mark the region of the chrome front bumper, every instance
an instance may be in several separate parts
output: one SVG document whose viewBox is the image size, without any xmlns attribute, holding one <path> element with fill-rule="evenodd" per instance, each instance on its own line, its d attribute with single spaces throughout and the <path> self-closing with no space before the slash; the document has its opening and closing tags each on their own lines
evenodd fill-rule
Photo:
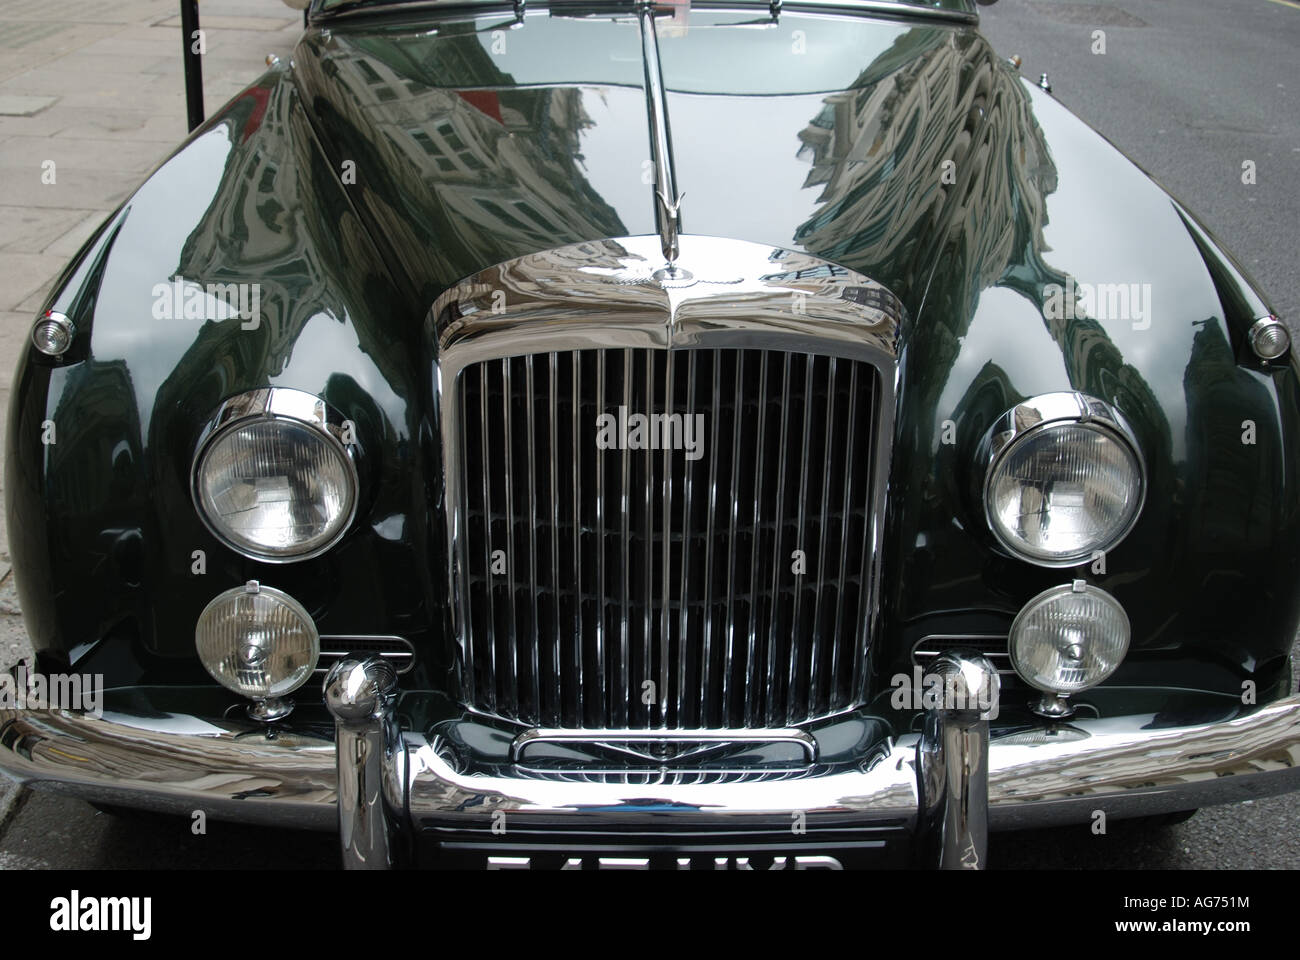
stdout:
<svg viewBox="0 0 1300 960">
<path fill-rule="evenodd" d="M 977 717 L 936 718 L 934 731 L 898 737 L 871 765 L 851 771 L 763 782 L 630 784 L 509 778 L 456 770 L 422 735 L 398 732 L 382 702 L 340 720 L 336 739 L 268 732 L 252 722 L 106 712 L 101 718 L 69 711 L 0 711 L 0 771 L 23 783 L 92 800 L 189 815 L 200 808 L 217 819 L 336 831 L 342 822 L 345 859 L 352 866 L 390 866 L 394 830 L 491 820 L 494 814 L 570 825 L 577 831 L 594 822 L 643 823 L 648 830 L 668 819 L 704 815 L 734 824 L 788 822 L 791 812 L 897 826 L 935 844 L 931 864 L 982 866 L 981 826 L 996 830 L 1088 821 L 1098 809 L 1113 818 L 1149 815 L 1262 797 L 1300 789 L 1300 695 L 1294 695 L 1228 721 L 1179 727 L 1157 726 L 1152 715 L 1074 721 L 1026 734 L 981 739 Z M 987 770 L 987 803 L 981 786 L 982 768 Z"/>
</svg>

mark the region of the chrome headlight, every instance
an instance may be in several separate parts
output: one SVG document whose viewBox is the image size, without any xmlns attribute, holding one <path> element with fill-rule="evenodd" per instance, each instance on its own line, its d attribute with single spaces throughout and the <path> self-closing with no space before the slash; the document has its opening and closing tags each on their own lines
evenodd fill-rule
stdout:
<svg viewBox="0 0 1300 960">
<path fill-rule="evenodd" d="M 338 542 L 354 517 L 357 501 L 357 475 L 351 452 L 341 440 L 341 427 L 321 399 L 299 391 L 276 388 L 244 394 L 227 401 L 214 417 L 196 451 L 192 481 L 194 502 L 204 522 L 217 537 L 244 556 L 269 562 L 284 562 L 317 556 Z"/>
<path fill-rule="evenodd" d="M 1007 550 L 1025 560 L 1046 567 L 1067 567 L 1087 562 L 1095 552 L 1111 549 L 1128 533 L 1138 518 L 1145 492 L 1144 469 L 1133 432 L 1117 411 L 1103 401 L 1073 393 L 1048 394 L 1023 402 L 998 420 L 983 445 L 987 459 L 983 488 L 984 511 L 991 531 Z"/>
</svg>

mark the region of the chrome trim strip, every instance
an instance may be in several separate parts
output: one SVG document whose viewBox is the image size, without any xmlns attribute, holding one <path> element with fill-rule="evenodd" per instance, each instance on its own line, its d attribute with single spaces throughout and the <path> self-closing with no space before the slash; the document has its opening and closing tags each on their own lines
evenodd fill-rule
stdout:
<svg viewBox="0 0 1300 960">
<path fill-rule="evenodd" d="M 101 718 L 75 712 L 0 710 L 0 771 L 19 782 L 92 800 L 185 814 L 201 807 L 217 819 L 327 830 L 337 829 L 335 747 L 329 739 L 282 729 L 271 739 L 263 726 L 242 718 L 212 720 L 177 714 L 106 711 Z M 1037 743 L 991 741 L 989 791 L 992 830 L 1087 822 L 1096 808 L 1115 818 L 1164 813 L 1300 790 L 1300 693 L 1230 721 L 1159 729 L 1157 716 L 1141 715 L 1037 725 L 1033 730 L 1058 732 Z M 472 810 L 575 815 L 591 810 L 612 818 L 664 818 L 665 810 L 645 811 L 654 800 L 683 807 L 683 814 L 778 815 L 789 811 L 857 813 L 865 819 L 915 819 L 919 801 L 915 763 L 918 735 L 899 737 L 888 754 L 866 769 L 761 783 L 636 785 L 562 782 L 486 776 L 453 768 L 419 733 L 402 735 L 409 754 L 408 805 L 417 825 Z"/>
<path fill-rule="evenodd" d="M 815 763 L 817 758 L 817 743 L 814 737 L 806 731 L 794 728 L 774 729 L 757 728 L 745 729 L 565 729 L 532 728 L 518 735 L 511 744 L 511 758 L 514 763 L 522 762 L 524 753 L 529 747 L 542 743 L 586 744 L 621 743 L 730 743 L 746 745 L 769 743 L 791 743 L 800 746 L 805 753 L 809 764 Z"/>
<path fill-rule="evenodd" d="M 972 634 L 934 634 L 923 637 L 914 644 L 911 653 L 911 660 L 913 664 L 925 667 L 927 661 L 946 651 L 955 650 L 972 650 L 993 662 L 1001 676 L 1017 676 L 1010 665 L 1009 639 L 1006 634 Z M 1003 662 L 1007 663 L 1005 667 L 997 666 Z"/>
<path fill-rule="evenodd" d="M 393 635 L 372 635 L 353 633 L 324 635 L 319 636 L 319 658 L 343 659 L 353 656 L 376 656 L 390 661 L 399 676 L 412 670 L 417 659 L 414 645 L 405 638 Z M 313 673 L 323 676 L 333 664 L 321 665 L 318 660 L 318 667 Z M 397 648 L 375 650 L 381 644 Z"/>
</svg>

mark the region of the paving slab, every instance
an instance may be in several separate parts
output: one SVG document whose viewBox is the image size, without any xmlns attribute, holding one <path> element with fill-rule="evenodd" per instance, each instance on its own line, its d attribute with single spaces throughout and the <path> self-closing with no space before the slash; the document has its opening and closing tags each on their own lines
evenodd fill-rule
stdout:
<svg viewBox="0 0 1300 960">
<path fill-rule="evenodd" d="M 58 272 L 66 265 L 67 258 L 0 250 L 0 309 L 21 311 L 20 304 L 26 304 L 31 298 L 42 299 Z M 9 358 L 16 362 L 16 355 Z"/>
<path fill-rule="evenodd" d="M 0 92 L 0 116 L 32 117 L 57 102 L 59 98 L 52 96 L 40 96 L 24 95 L 6 92 Z"/>
<path fill-rule="evenodd" d="M 6 0 L 0 7 L 0 20 L 42 22 L 50 21 L 107 24 L 124 24 L 134 22 L 148 22 L 157 17 L 158 11 L 176 7 L 174 0 L 114 0 L 108 3 L 101 0 Z"/>
<path fill-rule="evenodd" d="M 88 214 L 79 222 L 61 235 L 42 251 L 43 255 L 57 257 L 66 260 L 71 259 L 85 244 L 109 215 L 102 211 L 95 211 Z"/>
<path fill-rule="evenodd" d="M 17 135 L 0 141 L 0 168 L 23 168 L 46 159 L 55 161 L 57 170 L 88 170 L 126 172 L 144 174 L 151 170 L 161 159 L 157 141 L 135 140 L 120 138 L 80 138 L 67 136 L 47 137 Z M 0 238 L 0 247 L 5 244 Z"/>
<path fill-rule="evenodd" d="M 91 213 L 83 209 L 31 208 L 18 205 L 0 206 L 0 251 L 6 250 L 25 253 L 40 253 Z M 0 168 L 7 166 L 3 161 L 7 144 L 0 144 Z"/>
<path fill-rule="evenodd" d="M 200 11 L 200 29 L 205 30 L 233 30 L 276 31 L 296 25 L 301 25 L 301 19 L 274 18 L 243 16 L 204 16 Z M 179 29 L 182 23 L 178 15 L 158 21 L 154 26 L 170 27 Z"/>
<path fill-rule="evenodd" d="M 27 168 L 0 168 L 0 205 L 20 205 L 24 203 L 31 207 L 44 207 L 89 209 L 102 208 L 111 209 L 123 200 L 139 183 L 142 178 L 135 172 L 93 171 L 85 168 L 67 169 L 55 168 L 55 182 L 47 183 L 42 180 L 42 167 L 39 162 Z M 0 310 L 8 307 L 0 300 Z"/>
</svg>

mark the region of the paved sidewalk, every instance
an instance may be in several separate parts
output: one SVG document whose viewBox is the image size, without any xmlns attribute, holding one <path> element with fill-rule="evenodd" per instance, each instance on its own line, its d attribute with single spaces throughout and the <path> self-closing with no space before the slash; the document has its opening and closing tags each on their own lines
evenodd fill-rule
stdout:
<svg viewBox="0 0 1300 960">
<path fill-rule="evenodd" d="M 0 0 L 0 411 L 7 410 L 13 372 L 36 313 L 53 280 L 94 230 L 187 135 L 179 6 L 175 0 Z M 263 72 L 267 53 L 287 57 L 302 28 L 302 13 L 274 0 L 202 0 L 199 22 L 207 37 L 203 62 L 205 105 L 209 115 Z M 4 515 L 0 509 L 0 670 L 5 670 L 29 652 L 13 586 Z M 0 414 L 0 450 L 6 417 Z"/>
</svg>

